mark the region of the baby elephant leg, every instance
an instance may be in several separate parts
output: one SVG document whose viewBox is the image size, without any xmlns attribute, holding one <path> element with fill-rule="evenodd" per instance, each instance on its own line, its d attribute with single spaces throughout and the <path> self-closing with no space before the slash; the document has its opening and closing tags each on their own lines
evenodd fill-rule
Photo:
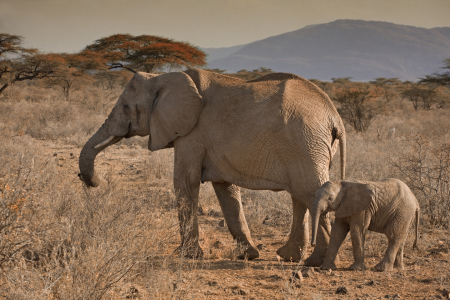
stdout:
<svg viewBox="0 0 450 300">
<path fill-rule="evenodd" d="M 404 269 L 403 260 L 403 255 L 404 247 L 406 239 L 402 242 L 402 243 L 397 253 L 394 264 L 394 267 L 398 268 L 402 270 Z"/>
<path fill-rule="evenodd" d="M 353 250 L 354 259 L 354 263 L 348 269 L 355 270 L 365 270 L 364 259 L 365 236 L 364 219 L 362 214 L 359 216 L 352 217 L 350 228 L 351 237 Z"/>
<path fill-rule="evenodd" d="M 406 238 L 406 234 L 399 235 L 388 236 L 388 246 L 384 257 L 374 268 L 378 271 L 392 271 L 393 269 L 394 263 L 397 259 L 397 263 L 403 265 L 402 259 L 398 259 L 399 255 L 403 256 L 403 251 L 399 251 L 403 246 Z"/>
<path fill-rule="evenodd" d="M 331 230 L 330 241 L 326 254 L 325 260 L 320 269 L 336 269 L 335 261 L 337 256 L 338 251 L 342 243 L 345 239 L 349 231 L 349 226 L 347 223 L 343 222 L 339 219 L 336 219 L 333 225 Z"/>
</svg>

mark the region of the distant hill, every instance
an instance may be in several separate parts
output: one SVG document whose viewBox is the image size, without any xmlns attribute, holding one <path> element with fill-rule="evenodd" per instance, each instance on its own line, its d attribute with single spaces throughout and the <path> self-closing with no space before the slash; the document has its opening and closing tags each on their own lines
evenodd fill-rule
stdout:
<svg viewBox="0 0 450 300">
<path fill-rule="evenodd" d="M 344 77 L 351 77 L 356 81 L 367 81 L 379 77 L 391 78 L 396 77 L 402 80 L 417 80 L 418 77 L 438 71 L 442 65 L 442 60 L 450 57 L 450 27 L 442 27 L 429 29 L 383 22 L 352 20 L 338 20 L 327 24 L 311 25 L 298 30 L 256 41 L 246 45 L 224 48 L 209 48 L 201 49 L 209 54 L 208 62 L 208 68 L 217 68 L 226 70 L 230 72 L 236 72 L 243 69 L 252 70 L 261 67 L 270 68 L 275 71 L 294 73 L 309 79 L 329 80 L 333 78 Z"/>
<path fill-rule="evenodd" d="M 226 57 L 235 53 L 244 47 L 246 45 L 239 45 L 237 46 L 228 47 L 214 48 L 201 48 L 201 50 L 208 54 L 207 57 L 207 62 L 210 62 L 216 59 L 218 59 Z"/>
</svg>

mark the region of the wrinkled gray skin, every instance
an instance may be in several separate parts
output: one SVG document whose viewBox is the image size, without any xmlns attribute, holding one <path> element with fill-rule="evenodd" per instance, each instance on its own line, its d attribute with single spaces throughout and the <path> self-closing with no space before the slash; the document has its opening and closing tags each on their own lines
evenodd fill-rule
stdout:
<svg viewBox="0 0 450 300">
<path fill-rule="evenodd" d="M 326 94 L 311 82 L 292 74 L 274 73 L 250 82 L 198 69 L 157 75 L 138 73 L 131 79 L 106 121 L 84 146 L 79 157 L 80 177 L 88 186 L 97 186 L 101 182 L 94 170 L 94 159 L 100 151 L 124 138 L 135 136 L 149 136 L 148 148 L 152 151 L 174 146 L 174 185 L 177 197 L 181 237 L 180 249 L 187 257 L 198 257 L 203 254 L 198 241 L 199 235 L 197 213 L 200 182 L 211 181 L 232 236 L 247 248 L 241 256 L 250 259 L 258 258 L 259 254 L 248 229 L 241 202 L 240 187 L 258 190 L 288 191 L 292 195 L 293 207 L 293 219 L 291 232 L 287 243 L 276 252 L 286 260 L 299 261 L 309 241 L 307 213 L 313 202 L 315 191 L 329 179 L 328 171 L 333 156 L 340 144 L 341 155 L 341 177 L 345 174 L 345 129 L 336 109 Z M 320 266 L 324 259 L 329 240 L 330 224 L 328 218 L 321 216 L 317 248 L 306 261 L 307 265 Z"/>
<path fill-rule="evenodd" d="M 349 268 L 355 270 L 364 270 L 364 250 L 365 232 L 369 230 L 385 234 L 388 239 L 388 247 L 384 257 L 374 268 L 379 271 L 392 271 L 394 266 L 403 269 L 403 250 L 408 231 L 413 220 L 415 219 L 416 235 L 413 248 L 417 248 L 419 217 L 420 208 L 417 200 L 406 184 L 397 179 L 388 179 L 378 182 L 349 181 L 331 182 L 326 182 L 317 192 L 311 211 L 313 222 L 312 246 L 315 243 L 318 221 L 321 214 L 331 211 L 335 211 L 335 222 L 332 227 L 329 247 L 321 269 L 336 269 L 335 261 L 339 248 L 350 230 L 355 261 Z"/>
</svg>

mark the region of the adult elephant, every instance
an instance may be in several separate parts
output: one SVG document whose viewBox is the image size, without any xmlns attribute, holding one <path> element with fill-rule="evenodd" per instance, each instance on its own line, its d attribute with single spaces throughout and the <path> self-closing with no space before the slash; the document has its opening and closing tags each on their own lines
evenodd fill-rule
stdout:
<svg viewBox="0 0 450 300">
<path fill-rule="evenodd" d="M 231 77 L 198 69 L 191 69 L 184 72 L 176 72 L 159 75 L 137 72 L 126 87 L 106 121 L 84 146 L 79 157 L 80 177 L 88 186 L 98 186 L 100 181 L 94 170 L 94 159 L 100 151 L 124 138 L 135 136 L 149 136 L 148 147 L 151 151 L 174 147 L 174 184 L 177 199 L 181 236 L 181 248 L 186 256 L 197 257 L 203 255 L 198 240 L 199 235 L 197 213 L 200 182 L 211 181 L 232 236 L 246 248 L 242 256 L 251 259 L 257 258 L 259 253 L 251 237 L 243 211 L 239 187 L 257 190 L 289 191 L 293 202 L 293 219 L 291 232 L 287 243 L 276 252 L 286 260 L 299 261 L 309 239 L 307 212 L 314 200 L 315 191 L 330 178 L 328 173 L 332 158 L 339 143 L 341 154 L 341 177 L 344 178 L 345 162 L 345 130 L 341 118 L 327 95 L 314 84 L 296 75 L 277 72 L 249 82 Z M 311 256 L 304 262 L 308 265 L 320 266 L 324 259 L 329 239 L 330 225 L 327 217 L 322 217 L 316 246 Z"/>
</svg>

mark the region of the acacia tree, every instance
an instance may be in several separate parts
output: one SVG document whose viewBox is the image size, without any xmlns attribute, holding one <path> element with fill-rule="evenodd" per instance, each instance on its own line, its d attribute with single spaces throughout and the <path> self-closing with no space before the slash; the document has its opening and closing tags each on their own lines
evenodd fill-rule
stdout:
<svg viewBox="0 0 450 300">
<path fill-rule="evenodd" d="M 421 78 L 420 79 L 419 83 L 426 84 L 433 84 L 445 86 L 450 87 L 450 71 L 449 71 L 442 73 L 435 73 L 431 75 L 426 75 L 425 77 Z M 448 58 L 443 60 L 444 65 L 443 69 L 448 69 L 450 70 L 450 58 Z"/>
<path fill-rule="evenodd" d="M 130 72 L 123 70 L 118 70 L 116 71 L 102 71 L 95 73 L 93 77 L 95 78 L 95 85 L 102 88 L 104 90 L 109 90 L 111 93 L 115 87 L 119 86 L 124 87 L 125 85 L 131 78 Z"/>
<path fill-rule="evenodd" d="M 0 78 L 1 82 L 0 87 L 0 94 L 8 87 L 19 81 L 38 79 L 46 78 L 55 74 L 63 67 L 66 62 L 64 58 L 58 54 L 41 54 L 35 49 L 23 48 L 21 45 L 22 41 L 22 37 L 15 35 L 0 33 Z"/>
<path fill-rule="evenodd" d="M 240 78 L 244 80 L 251 80 L 256 79 L 260 77 L 274 72 L 269 68 L 261 67 L 260 68 L 249 71 L 245 69 L 239 70 L 237 73 L 227 74 L 234 77 Z"/>
<path fill-rule="evenodd" d="M 390 102 L 395 95 L 395 94 L 392 90 L 392 85 L 397 85 L 401 83 L 399 79 L 397 78 L 387 78 L 379 77 L 369 82 L 373 84 L 378 87 L 379 87 L 383 90 L 383 94 L 386 101 L 386 102 Z"/>
<path fill-rule="evenodd" d="M 405 85 L 401 89 L 401 95 L 404 99 L 408 99 L 413 105 L 415 110 L 418 110 L 419 104 L 421 102 L 424 109 L 427 110 L 431 109 L 432 104 L 436 102 L 441 102 L 437 104 L 443 106 L 443 102 L 445 102 L 445 98 L 444 95 L 436 90 L 436 86 L 427 85 L 416 83 L 409 82 L 405 82 Z"/>
<path fill-rule="evenodd" d="M 116 34 L 96 40 L 93 44 L 87 46 L 80 54 L 91 59 L 94 65 L 102 63 L 109 69 L 124 68 L 134 73 L 138 71 L 152 72 L 166 68 L 178 68 L 183 66 L 188 67 L 202 66 L 206 65 L 206 54 L 194 46 L 184 42 L 177 42 L 171 39 L 156 36 L 146 35 L 135 36 L 128 34 Z"/>
<path fill-rule="evenodd" d="M 376 114 L 375 107 L 370 101 L 378 96 L 377 93 L 366 88 L 355 86 L 348 88 L 344 88 L 337 90 L 332 98 L 333 100 L 338 102 L 341 106 L 338 110 L 342 118 L 346 120 L 357 132 L 363 132 L 368 128 L 373 118 Z"/>
<path fill-rule="evenodd" d="M 53 86 L 59 88 L 63 95 L 63 96 L 67 102 L 70 97 L 72 91 L 78 89 L 82 86 L 84 86 L 88 83 L 92 81 L 92 77 L 84 72 L 77 69 L 73 67 L 65 67 L 58 72 L 52 76 L 48 77 L 45 79 L 48 85 Z"/>
</svg>

